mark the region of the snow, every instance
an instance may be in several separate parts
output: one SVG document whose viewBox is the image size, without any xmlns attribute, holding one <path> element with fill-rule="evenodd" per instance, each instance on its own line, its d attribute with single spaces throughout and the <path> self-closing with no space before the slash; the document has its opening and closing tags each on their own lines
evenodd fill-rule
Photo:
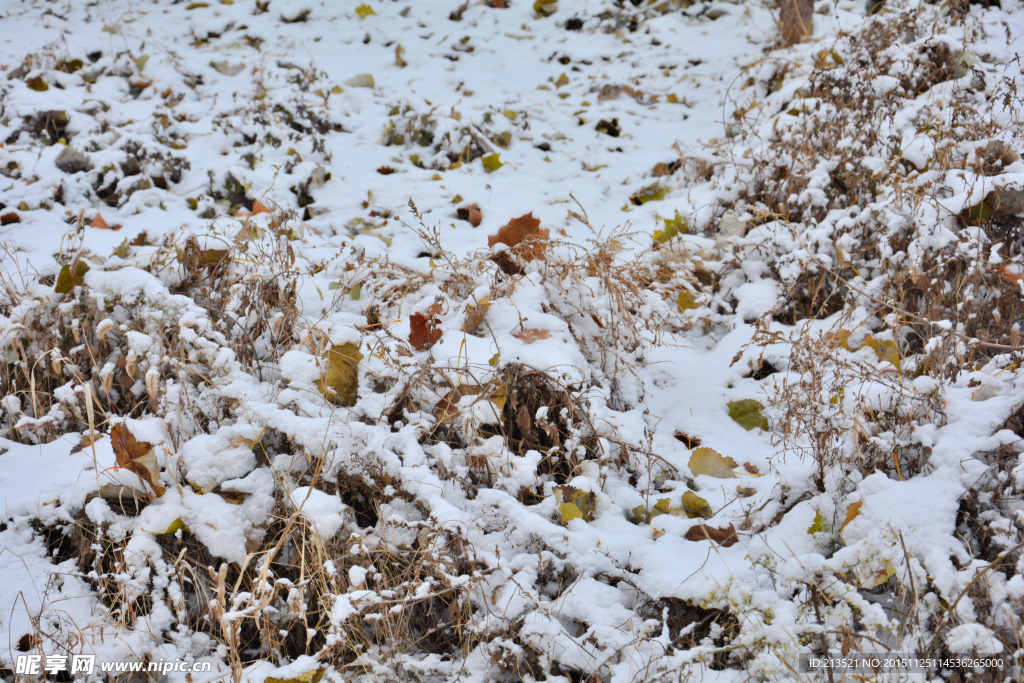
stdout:
<svg viewBox="0 0 1024 683">
<path fill-rule="evenodd" d="M 951 369 L 920 366 L 884 301 L 886 277 L 914 272 L 924 288 L 950 285 L 932 261 L 984 263 L 978 282 L 1013 280 L 1020 254 L 959 216 L 1000 190 L 1009 198 L 1024 185 L 1020 160 L 987 175 L 973 168 L 985 143 L 933 132 L 953 118 L 950 102 L 969 103 L 1016 145 L 1014 113 L 997 110 L 1000 83 L 1013 83 L 1024 24 L 1019 1 L 968 9 L 974 42 L 935 5 L 919 9 L 936 28 L 895 41 L 888 74 L 865 72 L 861 92 L 902 101 L 867 129 L 833 139 L 845 158 L 779 158 L 794 186 L 776 187 L 778 207 L 757 202 L 763 157 L 846 116 L 827 92 L 809 92 L 815 63 L 851 78 L 852 37 L 911 10 L 897 1 L 872 20 L 860 2 L 818 3 L 813 42 L 778 49 L 772 10 L 762 3 L 564 1 L 552 17 L 538 17 L 532 2 L 439 3 L 319 3 L 128 3 L 9 6 L 0 40 L 0 213 L 19 217 L 0 229 L 6 295 L 0 309 L 0 344 L 11 378 L 0 445 L 0 593 L 11 609 L 0 623 L 0 661 L 12 663 L 20 639 L 50 618 L 39 652 L 77 648 L 104 656 L 211 658 L 230 674 L 226 627 L 195 614 L 199 582 L 232 567 L 222 611 L 291 633 L 296 626 L 322 631 L 303 653 L 262 651 L 244 664 L 244 680 L 293 679 L 324 666 L 327 680 L 491 680 L 513 676 L 618 682 L 686 676 L 788 678 L 786 663 L 823 625 L 809 605 L 809 585 L 823 592 L 829 634 L 855 625 L 873 638 L 900 637 L 878 591 L 920 590 L 923 623 L 935 623 L 994 560 L 977 558 L 967 521 L 977 505 L 986 545 L 1004 553 L 1019 544 L 1020 520 L 993 502 L 992 486 L 1024 487 L 1020 438 L 1009 420 L 1024 402 L 1017 358 L 968 350 L 961 318 L 931 321 L 920 354 L 947 347 Z M 440 602 L 471 638 L 450 654 L 366 648 L 380 624 Z M 965 598 L 942 635 L 952 653 L 1003 653 L 998 628 L 1020 629 L 1014 616 L 996 624 Z M 510 277 L 494 266 L 511 251 L 487 240 L 509 221 L 530 211 L 552 235 L 545 252 Z M 798 320 L 787 307 L 814 273 L 847 277 L 843 312 Z M 132 435 L 155 446 L 163 496 L 119 460 L 108 431 L 126 412 Z M 321 394 L 326 349 L 349 342 L 361 349 L 352 403 L 331 403 Z M 738 530 L 733 546 L 685 538 L 699 521 L 672 513 L 637 521 L 663 499 L 675 510 L 690 491 L 712 509 L 705 526 Z M 941 43 L 952 51 L 950 79 L 902 96 L 914 59 Z M 689 472 L 692 439 L 737 461 L 737 479 L 721 479 Z M 594 519 L 560 522 L 555 486 L 594 493 Z M 84 566 L 57 540 L 71 537 L 76 548 L 124 547 L 121 564 Z M 728 416 L 730 401 L 762 402 L 772 428 L 746 430 Z M 843 331 L 847 344 L 807 364 L 797 340 Z M 532 389 L 508 377 L 549 377 L 543 406 L 504 411 Z M 1018 573 L 986 583 L 1010 613 L 1024 592 Z M 434 317 L 441 336 L 429 349 L 412 343 L 414 313 Z M 842 178 L 872 176 L 860 204 L 836 206 Z M 786 432 L 787 408 L 818 410 L 811 433 Z M 76 261 L 90 266 L 70 292 L 58 294 L 53 278 Z M 65 110 L 62 140 L 46 138 L 35 116 Z M 653 249 L 653 233 L 678 214 L 690 228 Z M 112 484 L 140 494 L 139 512 L 101 491 Z M 493 172 L 467 153 L 475 144 L 501 159 Z M 459 387 L 458 416 L 441 420 L 442 400 Z M 487 297 L 485 322 L 470 330 L 468 311 Z M 471 203 L 482 211 L 476 228 L 455 213 Z M 333 664 L 333 646 L 366 669 Z M 665 195 L 643 203 L 633 198 L 655 184 Z M 323 567 L 322 574 L 292 576 L 284 567 Z M 680 311 L 682 292 L 697 292 L 695 307 Z M 89 420 L 100 438 L 80 448 Z M 960 303 L 972 302 L 983 284 L 971 283 Z M 722 672 L 705 666 L 716 654 L 729 663 Z M 36 92 L 26 80 L 38 74 L 50 87 Z M 916 187 L 929 201 L 900 203 Z M 825 384 L 800 384 L 819 370 Z M 90 226 L 97 214 L 116 231 Z"/>
</svg>

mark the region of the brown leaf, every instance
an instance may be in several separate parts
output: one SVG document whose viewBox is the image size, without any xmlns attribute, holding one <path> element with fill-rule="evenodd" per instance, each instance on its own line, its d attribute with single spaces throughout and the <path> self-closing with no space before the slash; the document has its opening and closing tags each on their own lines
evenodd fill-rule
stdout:
<svg viewBox="0 0 1024 683">
<path fill-rule="evenodd" d="M 100 213 L 97 213 L 93 220 L 89 225 L 89 227 L 100 229 L 109 230 L 110 226 L 105 221 Z"/>
<path fill-rule="evenodd" d="M 508 7 L 506 0 L 490 0 L 490 7 L 495 8 L 499 8 L 504 9 Z"/>
<path fill-rule="evenodd" d="M 653 171 L 653 177 L 659 177 L 671 175 L 671 171 L 667 165 L 662 162 L 660 162 L 654 166 Z"/>
<path fill-rule="evenodd" d="M 507 275 L 520 275 L 524 273 L 524 269 L 508 251 L 501 251 L 490 258 L 490 260 L 497 264 L 503 273 Z"/>
<path fill-rule="evenodd" d="M 699 438 L 690 436 L 677 429 L 674 434 L 675 438 L 683 443 L 685 447 L 692 450 L 700 446 L 702 442 Z"/>
<path fill-rule="evenodd" d="M 457 216 L 459 219 L 469 221 L 473 227 L 477 227 L 481 223 L 482 217 L 482 213 L 477 204 L 474 203 L 466 207 L 460 207 L 457 211 Z"/>
<path fill-rule="evenodd" d="M 0 226 L 6 226 L 12 224 L 20 223 L 20 216 L 14 212 L 10 212 L 6 214 L 0 215 Z"/>
<path fill-rule="evenodd" d="M 165 490 L 159 483 L 159 471 L 152 444 L 138 441 L 130 431 L 125 423 L 118 423 L 111 431 L 110 436 L 118 467 L 132 471 L 150 485 L 158 496 L 163 494 Z"/>
<path fill-rule="evenodd" d="M 760 473 L 758 467 L 748 462 L 743 463 L 743 467 L 745 471 L 751 474 L 759 475 Z"/>
<path fill-rule="evenodd" d="M 382 175 L 389 175 L 396 172 L 395 169 L 385 165 L 378 168 L 377 172 Z"/>
<path fill-rule="evenodd" d="M 32 649 L 33 645 L 33 638 L 31 634 L 25 634 L 20 638 L 18 642 L 17 649 L 20 652 L 28 652 Z"/>
<path fill-rule="evenodd" d="M 272 213 L 272 209 L 269 208 L 264 205 L 258 200 L 254 200 L 251 215 L 256 215 L 262 213 Z"/>
<path fill-rule="evenodd" d="M 550 330 L 523 328 L 520 331 L 513 333 L 513 336 L 528 344 L 535 342 L 542 339 L 546 339 L 550 337 Z"/>
<path fill-rule="evenodd" d="M 87 434 L 83 435 L 79 443 L 70 450 L 69 454 L 74 454 L 82 451 L 86 448 L 90 447 L 104 437 L 103 433 L 95 432 L 93 435 Z"/>
<path fill-rule="evenodd" d="M 459 412 L 458 404 L 464 396 L 471 395 L 479 395 L 483 389 L 478 385 L 473 385 L 461 384 L 448 393 L 437 405 L 434 411 L 434 415 L 439 423 L 449 422 L 458 416 Z"/>
<path fill-rule="evenodd" d="M 495 234 L 488 237 L 488 246 L 493 248 L 498 242 L 507 245 L 528 261 L 542 258 L 547 245 L 544 241 L 550 236 L 550 230 L 540 229 L 540 220 L 533 217 L 532 212 L 520 217 L 512 219 Z"/>
<path fill-rule="evenodd" d="M 694 541 L 712 540 L 723 547 L 728 547 L 736 543 L 738 540 L 735 527 L 731 524 L 727 527 L 716 528 L 702 523 L 689 529 L 684 536 L 685 540 Z"/>
<path fill-rule="evenodd" d="M 436 328 L 438 321 L 432 314 L 428 317 L 418 313 L 410 315 L 410 324 L 411 330 L 409 340 L 411 345 L 418 351 L 425 351 L 432 347 L 442 336 L 442 331 Z"/>
</svg>

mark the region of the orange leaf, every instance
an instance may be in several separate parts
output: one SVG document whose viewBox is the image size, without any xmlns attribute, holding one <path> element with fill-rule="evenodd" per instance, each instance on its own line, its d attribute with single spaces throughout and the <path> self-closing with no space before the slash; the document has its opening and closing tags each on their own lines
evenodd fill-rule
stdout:
<svg viewBox="0 0 1024 683">
<path fill-rule="evenodd" d="M 411 330 L 409 340 L 411 345 L 418 351 L 424 351 L 432 347 L 442 337 L 442 331 L 435 328 L 439 321 L 432 315 L 429 317 L 418 313 L 410 315 L 410 324 Z"/>
<path fill-rule="evenodd" d="M 256 215 L 262 213 L 272 213 L 272 209 L 268 208 L 259 201 L 255 200 L 253 204 L 253 209 L 250 215 Z"/>
<path fill-rule="evenodd" d="M 550 230 L 540 229 L 540 220 L 533 217 L 532 212 L 521 217 L 512 219 L 495 234 L 488 237 L 489 247 L 493 247 L 498 243 L 502 243 L 514 249 L 528 261 L 543 257 L 544 252 L 547 246 L 542 240 L 549 238 Z"/>
<path fill-rule="evenodd" d="M 117 465 L 133 472 L 150 485 L 158 496 L 163 494 L 165 490 L 159 483 L 159 473 L 152 443 L 138 441 L 128 428 L 125 423 L 119 423 L 113 427 L 110 434 L 111 442 L 116 458 Z"/>
<path fill-rule="evenodd" d="M 857 501 L 849 506 L 845 519 L 839 531 L 841 531 L 851 522 L 857 517 L 860 512 L 863 502 L 861 501 Z"/>
<path fill-rule="evenodd" d="M 97 213 L 95 217 L 89 225 L 89 227 L 107 230 L 111 229 L 107 223 L 106 223 L 101 214 Z"/>
<path fill-rule="evenodd" d="M 542 339 L 546 339 L 550 337 L 550 330 L 523 328 L 518 332 L 513 333 L 513 336 L 528 344 L 535 342 Z"/>
<path fill-rule="evenodd" d="M 694 541 L 711 540 L 719 544 L 723 547 L 728 547 L 736 543 L 738 539 L 734 525 L 732 523 L 727 527 L 716 528 L 702 523 L 689 529 L 684 536 L 685 540 Z"/>
</svg>

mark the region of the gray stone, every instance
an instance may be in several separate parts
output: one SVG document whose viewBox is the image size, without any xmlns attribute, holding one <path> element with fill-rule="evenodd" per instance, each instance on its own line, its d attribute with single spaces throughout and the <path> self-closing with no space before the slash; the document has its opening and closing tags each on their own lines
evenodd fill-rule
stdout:
<svg viewBox="0 0 1024 683">
<path fill-rule="evenodd" d="M 62 171 L 69 174 L 73 174 L 82 171 L 87 170 L 91 165 L 89 158 L 84 154 L 67 145 L 57 157 L 55 161 L 56 166 Z"/>
</svg>

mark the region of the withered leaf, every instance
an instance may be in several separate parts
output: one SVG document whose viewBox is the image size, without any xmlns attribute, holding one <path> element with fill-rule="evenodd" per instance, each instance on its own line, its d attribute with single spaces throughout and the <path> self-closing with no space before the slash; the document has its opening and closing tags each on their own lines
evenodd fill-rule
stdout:
<svg viewBox="0 0 1024 683">
<path fill-rule="evenodd" d="M 682 509 L 689 518 L 710 518 L 712 515 L 712 510 L 708 502 L 691 491 L 686 491 L 683 496 L 681 501 Z"/>
<path fill-rule="evenodd" d="M 462 328 L 463 332 L 477 336 L 483 336 L 479 328 L 482 326 L 486 313 L 490 306 L 490 301 L 489 296 L 485 296 L 478 301 L 467 305 L 465 322 Z"/>
<path fill-rule="evenodd" d="M 518 332 L 514 332 L 512 335 L 527 344 L 533 343 L 539 340 L 550 338 L 550 331 L 548 330 L 528 328 L 521 328 Z"/>
<path fill-rule="evenodd" d="M 442 331 L 436 327 L 439 321 L 432 315 L 428 317 L 418 313 L 410 315 L 410 328 L 411 328 L 409 340 L 414 349 L 421 351 L 429 350 L 442 336 Z"/>
<path fill-rule="evenodd" d="M 684 536 L 685 540 L 694 541 L 712 540 L 723 547 L 728 547 L 736 543 L 738 539 L 735 527 L 732 523 L 727 527 L 716 528 L 702 523 L 689 529 Z"/>
<path fill-rule="evenodd" d="M 384 175 L 389 175 L 396 172 L 394 168 L 385 165 L 377 168 L 377 173 Z"/>
<path fill-rule="evenodd" d="M 480 225 L 482 218 L 482 212 L 476 203 L 457 209 L 457 216 L 459 219 L 468 221 L 474 228 Z"/>
<path fill-rule="evenodd" d="M 103 433 L 96 432 L 93 434 L 84 434 L 78 444 L 72 448 L 69 454 L 74 454 L 80 452 L 96 443 L 104 437 Z"/>
<path fill-rule="evenodd" d="M 841 531 L 858 516 L 862 507 L 863 503 L 862 501 L 858 501 L 851 504 L 848 508 L 846 516 L 840 530 Z"/>
<path fill-rule="evenodd" d="M 695 449 L 701 445 L 701 440 L 696 437 L 690 436 L 680 430 L 676 430 L 674 434 L 675 438 L 680 441 L 689 449 Z"/>
<path fill-rule="evenodd" d="M 110 227 L 103 218 L 101 214 L 97 213 L 93 220 L 90 222 L 89 227 L 94 228 L 108 230 L 110 229 Z"/>
<path fill-rule="evenodd" d="M 20 223 L 20 216 L 15 212 L 10 212 L 0 216 L 0 226 L 5 226 L 13 224 Z"/>
<path fill-rule="evenodd" d="M 550 236 L 550 231 L 546 229 L 540 229 L 540 220 L 532 216 L 532 212 L 525 215 L 511 220 L 494 235 L 488 237 L 489 248 L 499 243 L 506 244 L 529 262 L 542 257 L 547 246 L 545 240 Z"/>
<path fill-rule="evenodd" d="M 449 422 L 453 419 L 458 416 L 459 411 L 458 404 L 464 396 L 471 395 L 479 395 L 482 390 L 480 385 L 461 384 L 446 395 L 436 406 L 434 412 L 434 416 L 440 423 Z"/>
<path fill-rule="evenodd" d="M 700 447 L 693 451 L 688 465 L 694 476 L 707 475 L 717 478 L 736 478 L 735 472 L 731 471 L 739 465 L 730 457 L 724 457 L 712 448 Z"/>
<path fill-rule="evenodd" d="M 137 440 L 125 423 L 119 423 L 113 427 L 110 434 L 112 446 L 115 454 L 118 467 L 130 470 L 136 474 L 152 487 L 157 496 L 163 495 L 165 489 L 160 485 L 159 469 L 152 444 Z"/>
<path fill-rule="evenodd" d="M 596 494 L 591 491 L 585 491 L 569 486 L 554 487 L 555 498 L 558 508 L 560 523 L 565 526 L 573 519 L 580 518 L 587 522 L 595 520 Z"/>
<path fill-rule="evenodd" d="M 333 346 L 327 351 L 325 371 L 319 382 L 319 388 L 327 400 L 336 405 L 347 407 L 354 406 L 358 399 L 358 366 L 362 356 L 357 342 L 350 342 Z"/>
</svg>

